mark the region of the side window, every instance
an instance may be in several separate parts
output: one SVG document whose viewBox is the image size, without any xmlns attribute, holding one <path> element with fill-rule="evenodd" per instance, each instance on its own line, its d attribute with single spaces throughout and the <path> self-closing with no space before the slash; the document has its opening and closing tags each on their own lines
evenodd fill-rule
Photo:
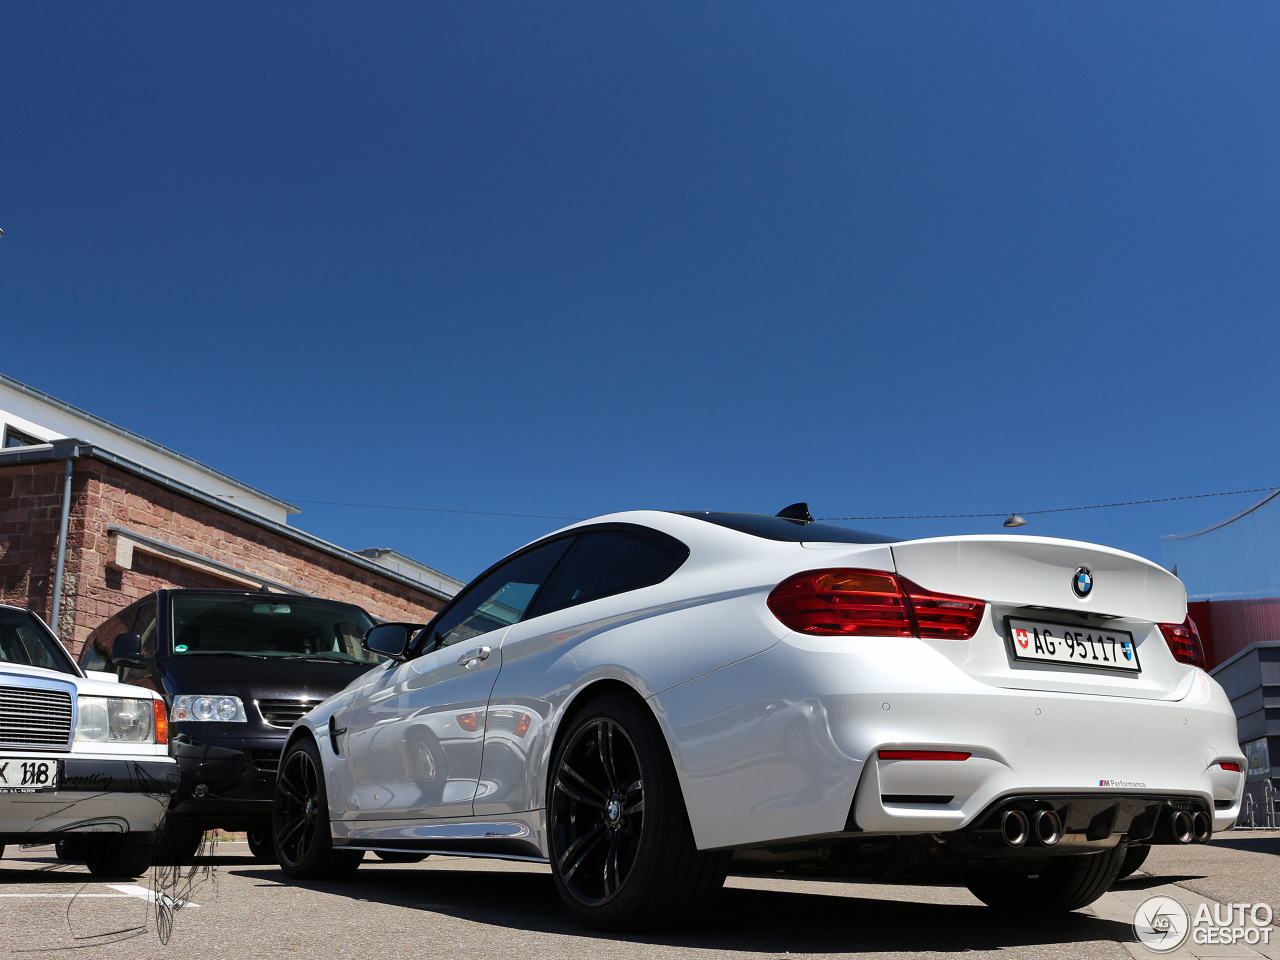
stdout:
<svg viewBox="0 0 1280 960">
<path fill-rule="evenodd" d="M 448 646 L 512 624 L 521 619 L 532 600 L 565 553 L 574 538 L 568 537 L 536 548 L 507 562 L 472 584 L 462 595 L 456 604 L 428 627 L 429 637 L 425 650 Z"/>
<path fill-rule="evenodd" d="M 607 530 L 585 533 L 579 538 L 539 600 L 534 615 L 539 615 L 592 600 L 636 589 L 659 582 L 675 571 L 689 553 L 673 542 L 630 531 Z"/>
</svg>

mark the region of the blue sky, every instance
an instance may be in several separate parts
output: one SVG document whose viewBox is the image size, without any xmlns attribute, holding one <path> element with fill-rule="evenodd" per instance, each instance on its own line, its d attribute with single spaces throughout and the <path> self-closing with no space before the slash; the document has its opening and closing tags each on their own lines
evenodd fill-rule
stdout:
<svg viewBox="0 0 1280 960">
<path fill-rule="evenodd" d="M 1269 4 L 438 3 L 378 4 L 3 3 L 0 7 L 0 319 L 2 372 L 171 446 L 282 498 L 573 517 L 637 507 L 767 512 L 807 499 L 818 516 L 1018 511 L 1280 484 L 1280 447 L 1275 438 L 1280 171 L 1280 8 Z M 390 546 L 464 579 L 559 521 L 303 505 L 295 525 L 349 547 Z M 1256 500 L 1255 496 L 1036 516 L 1023 532 L 1103 541 L 1159 559 L 1159 535 L 1200 528 Z M 1000 530 L 999 520 L 862 522 L 861 526 L 909 535 Z"/>
</svg>

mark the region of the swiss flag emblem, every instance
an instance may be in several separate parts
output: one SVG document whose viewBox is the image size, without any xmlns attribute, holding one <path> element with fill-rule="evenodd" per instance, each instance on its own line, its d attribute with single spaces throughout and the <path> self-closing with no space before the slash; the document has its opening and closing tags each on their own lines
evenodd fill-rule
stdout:
<svg viewBox="0 0 1280 960">
<path fill-rule="evenodd" d="M 1015 638 L 1019 645 L 1024 649 L 1028 648 L 1029 644 L 1029 636 L 1026 630 L 1022 629 L 1015 629 Z"/>
</svg>

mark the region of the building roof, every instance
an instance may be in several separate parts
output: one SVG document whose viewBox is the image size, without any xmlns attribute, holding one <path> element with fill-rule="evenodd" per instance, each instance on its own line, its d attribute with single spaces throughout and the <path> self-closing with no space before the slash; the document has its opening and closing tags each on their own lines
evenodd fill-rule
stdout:
<svg viewBox="0 0 1280 960">
<path fill-rule="evenodd" d="M 52 443 L 0 449 L 0 466 L 9 464 L 64 461 L 90 458 L 108 463 L 169 490 L 236 516 L 302 544 L 389 579 L 430 594 L 442 600 L 450 600 L 456 591 L 451 585 L 460 582 L 441 574 L 439 582 L 431 583 L 419 576 L 412 576 L 355 551 L 344 548 L 265 516 L 162 473 L 147 465 L 132 461 L 98 445 L 68 437 Z"/>
<path fill-rule="evenodd" d="M 378 565 L 452 596 L 461 590 L 465 583 L 389 548 L 367 548 L 355 552 L 373 561 Z"/>
<path fill-rule="evenodd" d="M 234 491 L 254 504 L 246 509 L 282 522 L 290 515 L 301 513 L 300 508 L 233 478 L 201 462 L 40 391 L 10 377 L 0 374 L 0 412 L 11 406 L 21 407 L 11 412 L 26 423 L 17 426 L 33 433 L 51 434 L 38 439 L 51 440 L 78 436 L 93 444 L 105 442 L 118 447 L 122 455 L 167 473 L 172 472 L 180 479 L 216 497 L 232 497 Z M 18 403 L 6 403 L 6 388 L 11 400 L 18 399 Z M 32 413 L 45 415 L 38 419 L 31 417 Z"/>
</svg>

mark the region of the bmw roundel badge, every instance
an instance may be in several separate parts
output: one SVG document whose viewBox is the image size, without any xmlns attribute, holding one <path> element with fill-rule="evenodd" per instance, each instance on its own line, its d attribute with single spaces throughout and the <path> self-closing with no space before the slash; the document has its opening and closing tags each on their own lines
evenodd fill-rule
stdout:
<svg viewBox="0 0 1280 960">
<path fill-rule="evenodd" d="M 1076 596 L 1082 599 L 1088 597 L 1092 590 L 1093 586 L 1093 577 L 1091 572 L 1088 567 L 1081 566 L 1075 572 L 1072 579 L 1072 587 Z"/>
</svg>

